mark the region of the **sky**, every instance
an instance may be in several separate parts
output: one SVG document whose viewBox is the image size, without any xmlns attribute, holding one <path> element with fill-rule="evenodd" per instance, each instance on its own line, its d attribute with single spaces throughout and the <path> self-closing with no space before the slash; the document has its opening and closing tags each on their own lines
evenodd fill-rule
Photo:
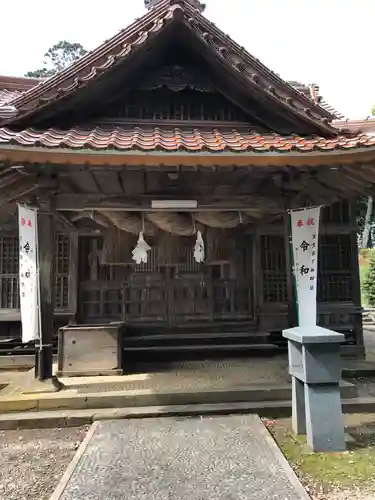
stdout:
<svg viewBox="0 0 375 500">
<path fill-rule="evenodd" d="M 221 29 L 271 69 L 287 80 L 296 80 L 306 84 L 317 83 L 325 100 L 346 116 L 354 119 L 368 117 L 375 102 L 374 24 L 375 16 L 375 0 L 206 0 L 205 15 Z M 19 0 L 13 3 L 2 0 L 0 7 L 0 75 L 21 76 L 28 71 L 41 67 L 44 53 L 53 45 L 61 40 L 80 43 L 89 51 L 97 46 L 146 12 L 143 0 L 108 0 L 94 2 L 90 0 L 65 0 L 58 2 L 47 0 Z"/>
</svg>

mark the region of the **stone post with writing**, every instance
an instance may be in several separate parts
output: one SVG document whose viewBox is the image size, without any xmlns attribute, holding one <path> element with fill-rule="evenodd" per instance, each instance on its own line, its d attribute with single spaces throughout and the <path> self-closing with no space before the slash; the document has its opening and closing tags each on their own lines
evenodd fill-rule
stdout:
<svg viewBox="0 0 375 500">
<path fill-rule="evenodd" d="M 289 363 L 289 372 L 292 377 L 292 421 L 294 431 L 298 434 L 306 434 L 308 443 L 315 452 L 346 450 L 339 384 L 341 379 L 340 344 L 344 339 L 344 335 L 317 326 L 317 298 L 319 225 L 320 207 L 290 212 L 296 294 L 298 305 L 298 327 L 284 330 L 282 335 L 288 339 Z"/>
</svg>

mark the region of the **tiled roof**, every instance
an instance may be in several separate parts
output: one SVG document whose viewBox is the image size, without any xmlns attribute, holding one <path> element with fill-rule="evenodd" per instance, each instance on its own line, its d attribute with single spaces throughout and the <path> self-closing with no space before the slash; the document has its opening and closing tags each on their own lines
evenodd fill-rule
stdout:
<svg viewBox="0 0 375 500">
<path fill-rule="evenodd" d="M 18 77 L 4 76 L 0 75 L 0 106 L 7 104 L 18 97 L 26 91 L 29 90 L 39 84 L 41 80 L 34 78 L 22 77 Z"/>
<path fill-rule="evenodd" d="M 342 113 L 337 110 L 326 101 L 320 93 L 320 89 L 319 85 L 315 84 L 312 84 L 308 86 L 312 100 L 313 100 L 318 103 L 321 107 L 325 109 L 335 117 L 335 118 L 340 119 L 344 119 L 345 117 Z"/>
<path fill-rule="evenodd" d="M 17 91 L 11 91 L 4 89 L 0 89 L 0 107 L 10 103 L 13 100 L 21 94 L 21 92 Z"/>
<path fill-rule="evenodd" d="M 375 135 L 375 117 L 370 116 L 365 119 L 361 120 L 334 120 L 332 123 L 333 126 L 338 129 L 341 133 L 345 134 L 350 133 L 359 135 L 360 134 Z"/>
<path fill-rule="evenodd" d="M 329 123 L 334 117 L 324 109 L 283 80 L 225 34 L 195 9 L 190 3 L 183 0 L 162 0 L 153 9 L 98 48 L 85 56 L 73 65 L 16 98 L 13 102 L 19 112 L 17 118 L 31 114 L 35 110 L 67 96 L 94 81 L 116 65 L 123 62 L 141 47 L 145 45 L 168 25 L 174 22 L 180 22 L 211 51 L 213 58 L 219 59 L 221 65 L 235 73 L 237 78 L 242 80 L 249 92 L 263 93 L 270 100 L 282 106 L 288 113 L 292 113 L 314 126 L 323 133 L 336 133 Z"/>
<path fill-rule="evenodd" d="M 339 136 L 331 138 L 326 138 L 314 136 L 308 138 L 297 136 L 283 136 L 276 134 L 264 134 L 254 131 L 242 129 L 222 129 L 217 128 L 209 129 L 181 128 L 145 128 L 137 127 L 125 129 L 117 127 L 112 129 L 106 129 L 97 127 L 93 129 L 83 129 L 75 128 L 68 130 L 49 129 L 45 131 L 40 131 L 33 129 L 28 129 L 18 133 L 5 128 L 0 129 L 0 148 L 9 145 L 14 145 L 32 148 L 38 147 L 47 148 L 107 150 L 132 151 L 158 151 L 175 152 L 180 151 L 201 152 L 205 151 L 215 153 L 227 151 L 232 152 L 256 152 L 260 153 L 269 152 L 283 153 L 294 152 L 306 153 L 317 152 L 330 152 L 375 146 L 375 137 L 366 135 Z"/>
<path fill-rule="evenodd" d="M 309 98 L 316 103 L 321 107 L 329 112 L 334 118 L 339 119 L 345 119 L 344 115 L 338 111 L 326 101 L 320 93 L 320 89 L 319 85 L 315 84 L 304 85 L 297 82 L 291 83 L 297 90 Z"/>
</svg>

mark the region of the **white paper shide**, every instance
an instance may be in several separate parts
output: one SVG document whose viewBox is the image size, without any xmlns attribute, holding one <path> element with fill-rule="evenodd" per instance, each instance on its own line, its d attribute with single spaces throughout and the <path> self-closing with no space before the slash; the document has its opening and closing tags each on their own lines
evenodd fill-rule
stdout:
<svg viewBox="0 0 375 500">
<path fill-rule="evenodd" d="M 203 237 L 201 231 L 197 231 L 197 235 L 196 242 L 194 247 L 193 254 L 194 258 L 197 263 L 201 263 L 204 262 L 205 257 L 205 253 L 204 242 Z"/>
<path fill-rule="evenodd" d="M 299 326 L 315 326 L 317 319 L 317 307 L 316 298 L 318 267 L 318 243 L 319 229 L 320 207 L 306 209 L 293 211 L 290 212 L 291 222 L 291 227 L 295 277 L 298 308 Z"/>
<path fill-rule="evenodd" d="M 38 281 L 37 237 L 37 210 L 19 205 L 18 209 L 19 221 L 19 271 L 20 275 L 19 280 L 21 317 L 22 325 L 22 342 L 26 343 L 35 340 L 39 339 Z"/>
<path fill-rule="evenodd" d="M 138 241 L 136 246 L 133 250 L 132 253 L 132 257 L 134 261 L 138 264 L 145 263 L 147 263 L 148 259 L 148 252 L 152 249 L 144 239 L 144 237 L 143 232 L 140 232 L 139 235 Z"/>
</svg>

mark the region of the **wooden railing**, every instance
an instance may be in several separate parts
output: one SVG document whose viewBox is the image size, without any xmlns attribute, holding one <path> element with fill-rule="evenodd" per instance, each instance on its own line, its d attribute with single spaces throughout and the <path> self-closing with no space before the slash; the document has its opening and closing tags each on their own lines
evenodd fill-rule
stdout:
<svg viewBox="0 0 375 500">
<path fill-rule="evenodd" d="M 102 319 L 123 320 L 129 323 L 143 323 L 154 322 L 177 323 L 237 320 L 252 320 L 254 316 L 251 285 L 247 280 L 204 280 L 191 278 L 163 280 L 161 275 L 159 279 L 149 279 L 145 277 L 125 283 L 103 282 L 94 282 L 80 283 L 80 317 L 86 321 Z"/>
</svg>

